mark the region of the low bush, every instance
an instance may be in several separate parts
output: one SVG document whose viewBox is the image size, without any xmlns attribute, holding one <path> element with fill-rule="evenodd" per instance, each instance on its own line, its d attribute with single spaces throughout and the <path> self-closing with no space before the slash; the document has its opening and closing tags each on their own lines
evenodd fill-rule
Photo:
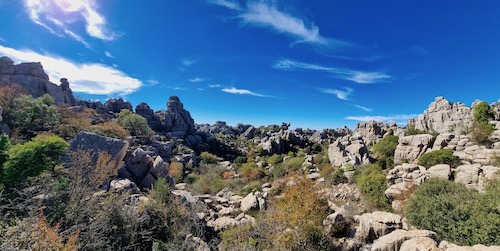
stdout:
<svg viewBox="0 0 500 251">
<path fill-rule="evenodd" d="M 435 165 L 440 164 L 447 164 L 451 166 L 452 167 L 456 167 L 461 164 L 460 163 L 460 159 L 457 157 L 453 155 L 453 150 L 449 149 L 440 149 L 442 150 L 437 150 L 426 153 L 421 156 L 418 160 L 418 164 L 426 167 L 429 168 Z"/>
<path fill-rule="evenodd" d="M 115 122 L 110 121 L 92 126 L 91 131 L 97 134 L 107 137 L 115 138 L 120 139 L 127 139 L 130 135 L 130 133 L 123 127 L 119 124 Z"/>
<path fill-rule="evenodd" d="M 473 119 L 474 121 L 471 129 L 470 129 L 473 143 L 474 142 L 477 144 L 484 145 L 489 147 L 492 142 L 487 138 L 493 133 L 494 127 L 489 122 L 490 119 L 493 118 L 493 113 L 490 106 L 484 101 L 476 105 L 473 110 Z"/>
<path fill-rule="evenodd" d="M 219 160 L 217 156 L 208 152 L 202 152 L 200 155 L 202 165 L 203 164 L 217 164 Z"/>
<path fill-rule="evenodd" d="M 329 164 L 328 165 L 324 165 L 320 170 L 320 172 L 321 176 L 325 178 L 326 183 L 331 185 L 335 185 L 348 182 L 348 180 L 344 174 L 344 170 L 341 168 L 334 167 L 333 165 Z"/>
<path fill-rule="evenodd" d="M 9 151 L 9 155 L 8 159 L 4 164 L 2 179 L 6 185 L 15 185 L 25 180 L 26 178 L 36 176 L 47 170 L 54 168 L 56 164 L 58 164 L 60 158 L 68 146 L 68 143 L 59 137 L 51 135 L 39 135 L 31 141 L 12 147 Z"/>
<path fill-rule="evenodd" d="M 146 118 L 139 115 L 135 114 L 129 110 L 125 109 L 116 114 L 117 116 L 116 120 L 118 124 L 119 124 L 129 131 L 132 136 L 137 136 L 142 137 L 146 139 L 150 139 L 154 134 L 154 132 L 148 125 Z"/>
<path fill-rule="evenodd" d="M 462 184 L 440 179 L 431 179 L 417 188 L 410 200 L 405 214 L 411 224 L 420 228 L 435 231 L 440 239 L 446 240 L 461 245 L 473 245 L 477 244 L 492 245 L 500 245 L 500 213 L 499 209 L 500 203 L 500 180 L 498 177 L 490 182 L 484 194 L 478 193 L 476 190 L 468 189 Z"/>
<path fill-rule="evenodd" d="M 383 169 L 391 169 L 394 165 L 394 155 L 396 148 L 398 144 L 399 136 L 389 135 L 382 139 L 372 146 L 371 150 L 373 154 L 372 156 L 377 159 L 377 164 Z"/>
<path fill-rule="evenodd" d="M 389 202 L 384 193 L 387 188 L 386 177 L 380 167 L 374 164 L 364 165 L 358 167 L 355 171 L 354 179 L 361 191 L 364 196 L 371 205 L 377 208 L 387 209 L 391 209 Z"/>
<path fill-rule="evenodd" d="M 238 174 L 239 173 L 244 177 L 250 180 L 257 180 L 261 179 L 264 175 L 263 171 L 259 168 L 257 167 L 255 163 L 251 162 L 250 163 L 246 163 L 241 166 L 238 170 Z"/>
<path fill-rule="evenodd" d="M 275 154 L 271 156 L 270 155 L 267 159 L 266 157 L 266 162 L 270 165 L 275 166 L 283 161 L 283 159 L 281 155 Z"/>
<path fill-rule="evenodd" d="M 287 171 L 285 172 L 292 172 L 301 170 L 302 166 L 303 162 L 304 164 L 305 158 L 303 157 L 293 157 L 287 160 L 282 163 L 282 167 Z"/>
<path fill-rule="evenodd" d="M 9 114 L 11 125 L 23 133 L 34 135 L 38 131 L 42 131 L 52 127 L 58 125 L 60 121 L 60 115 L 53 99 L 50 95 L 46 94 L 41 97 L 35 99 L 28 95 L 22 95 L 16 98 L 12 102 L 15 109 Z"/>
<path fill-rule="evenodd" d="M 9 150 L 11 146 L 9 137 L 6 135 L 4 135 L 0 134 L 0 171 L 3 166 L 3 165 L 8 159 L 8 150 Z"/>
</svg>

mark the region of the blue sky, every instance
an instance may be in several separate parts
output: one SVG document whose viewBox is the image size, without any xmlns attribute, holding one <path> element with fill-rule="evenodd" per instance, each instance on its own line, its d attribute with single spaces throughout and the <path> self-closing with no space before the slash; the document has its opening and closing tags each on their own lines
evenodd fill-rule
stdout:
<svg viewBox="0 0 500 251">
<path fill-rule="evenodd" d="M 164 109 L 169 96 L 178 95 L 197 123 L 213 123 L 219 119 L 233 125 L 239 122 L 263 125 L 290 122 L 292 127 L 321 128 L 353 127 L 356 122 L 373 119 L 406 123 L 408 118 L 423 112 L 436 96 L 443 96 L 453 102 L 462 102 L 469 105 L 477 98 L 492 103 L 500 99 L 500 1 L 338 1 L 306 0 L 268 1 L 246 0 L 153 0 L 147 1 L 23 0 L 0 0 L 0 55 L 10 56 L 15 62 L 40 61 L 53 82 L 58 83 L 61 77 L 67 77 L 76 95 L 85 99 L 106 100 L 110 97 L 125 97 L 135 107 L 141 101 L 148 103 L 154 110 Z"/>
</svg>

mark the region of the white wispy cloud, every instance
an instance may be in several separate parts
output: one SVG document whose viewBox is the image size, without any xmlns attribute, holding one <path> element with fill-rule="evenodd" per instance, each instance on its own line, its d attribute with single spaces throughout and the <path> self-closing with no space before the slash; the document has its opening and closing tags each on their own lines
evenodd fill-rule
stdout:
<svg viewBox="0 0 500 251">
<path fill-rule="evenodd" d="M 109 51 L 105 51 L 104 53 L 106 57 L 111 58 L 115 58 Z"/>
<path fill-rule="evenodd" d="M 392 77 L 382 72 L 367 72 L 361 71 L 342 68 L 332 67 L 313 64 L 287 59 L 280 59 L 271 66 L 279 70 L 292 71 L 310 70 L 313 71 L 321 71 L 333 74 L 337 78 L 351 81 L 360 84 L 367 84 L 381 82 L 386 81 Z"/>
<path fill-rule="evenodd" d="M 197 62 L 196 60 L 188 59 L 182 59 L 181 62 L 182 65 L 185 66 L 190 66 Z"/>
<path fill-rule="evenodd" d="M 241 10 L 241 7 L 238 1 L 228 0 L 208 0 L 208 2 L 214 4 L 218 5 L 234 10 Z"/>
<path fill-rule="evenodd" d="M 222 91 L 228 93 L 242 95 L 248 95 L 260 97 L 270 97 L 265 95 L 253 92 L 249 90 L 243 89 L 238 89 L 234 87 L 230 87 L 232 88 L 223 88 Z"/>
<path fill-rule="evenodd" d="M 154 79 L 148 79 L 150 80 L 146 80 L 146 83 L 150 86 L 155 86 L 159 84 L 160 82 L 158 80 Z"/>
<path fill-rule="evenodd" d="M 356 107 L 364 111 L 369 112 L 373 111 L 373 110 L 372 108 L 364 107 L 366 106 L 357 105 L 353 105 Z"/>
<path fill-rule="evenodd" d="M 349 96 L 352 94 L 353 90 L 352 88 L 345 87 L 344 90 L 333 89 L 329 88 L 324 88 L 326 89 L 320 88 L 319 90 L 324 93 L 336 95 L 337 97 L 338 98 L 342 100 L 349 100 L 348 96 Z"/>
<path fill-rule="evenodd" d="M 394 122 L 401 124 L 407 123 L 409 119 L 414 118 L 418 117 L 417 116 L 416 114 L 396 114 L 398 115 L 382 116 L 348 116 L 344 119 L 351 120 L 365 122 L 374 121 L 387 123 Z"/>
<path fill-rule="evenodd" d="M 190 82 L 196 83 L 205 81 L 208 79 L 197 77 L 189 79 Z"/>
<path fill-rule="evenodd" d="M 338 47 L 351 45 L 347 42 L 322 36 L 319 31 L 319 27 L 312 22 L 310 22 L 300 17 L 295 16 L 279 9 L 275 2 L 271 1 L 247 1 L 245 6 L 240 5 L 238 1 L 224 0 L 208 0 L 208 2 L 229 8 L 238 12 L 238 18 L 241 20 L 242 24 L 267 28 L 279 33 L 284 34 L 295 39 L 294 43 L 305 43 L 325 47 L 337 46 Z"/>
<path fill-rule="evenodd" d="M 81 21 L 85 23 L 85 30 L 89 36 L 106 41 L 110 41 L 116 39 L 120 35 L 109 29 L 106 20 L 97 10 L 96 1 L 76 0 L 69 1 L 53 0 L 24 0 L 24 6 L 31 20 L 35 23 L 45 28 L 55 35 L 62 36 L 67 36 L 82 43 L 87 47 L 91 47 L 88 42 L 70 28 L 71 24 Z"/>
<path fill-rule="evenodd" d="M 17 63 L 26 62 L 40 62 L 50 79 L 54 83 L 59 83 L 60 78 L 67 78 L 71 84 L 72 90 L 76 92 L 105 95 L 110 94 L 127 95 L 137 90 L 142 86 L 142 82 L 135 78 L 129 76 L 123 72 L 109 66 L 97 63 L 77 63 L 62 57 L 48 55 L 26 50 L 18 50 L 13 48 L 5 47 L 0 45 L 0 55 L 4 55 L 9 57 Z"/>
<path fill-rule="evenodd" d="M 6 40 L 2 37 L 0 37 L 0 41 L 2 42 L 6 42 Z"/>
<path fill-rule="evenodd" d="M 219 84 L 211 84 L 207 86 L 210 88 L 219 88 L 223 87 Z"/>
</svg>

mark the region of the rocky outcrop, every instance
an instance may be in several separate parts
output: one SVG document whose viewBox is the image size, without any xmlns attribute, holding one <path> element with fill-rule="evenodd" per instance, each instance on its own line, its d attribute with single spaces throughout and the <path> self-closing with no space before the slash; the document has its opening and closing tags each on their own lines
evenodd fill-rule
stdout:
<svg viewBox="0 0 500 251">
<path fill-rule="evenodd" d="M 476 164 L 487 165 L 493 162 L 500 154 L 500 149 L 489 149 L 485 146 L 474 145 L 470 145 L 459 151 L 458 150 L 453 153 L 453 155 L 458 157 L 459 159 L 467 161 L 471 163 Z"/>
<path fill-rule="evenodd" d="M 147 120 L 149 127 L 154 130 L 157 131 L 161 130 L 161 123 L 159 118 L 150 107 L 147 103 L 141 102 L 136 106 L 135 110 L 136 114 L 137 114 L 143 117 Z"/>
<path fill-rule="evenodd" d="M 64 78 L 61 79 L 61 84 L 57 85 L 49 81 L 49 77 L 44 71 L 41 63 L 23 63 L 15 65 L 11 59 L 7 57 L 0 57 L 0 85 L 5 84 L 16 84 L 22 87 L 31 95 L 36 98 L 48 94 L 53 97 L 56 104 L 62 104 L 70 106 L 74 106 L 76 104 L 75 99 L 69 86 L 68 80 Z"/>
<path fill-rule="evenodd" d="M 127 141 L 105 137 L 93 133 L 82 131 L 73 139 L 68 143 L 70 144 L 67 155 L 68 160 L 71 161 L 73 155 L 76 154 L 88 153 L 91 158 L 91 163 L 87 163 L 93 166 L 97 163 L 100 153 L 106 153 L 110 155 L 112 161 L 116 163 L 116 171 L 121 166 L 121 162 L 126 155 L 126 151 L 129 145 Z"/>
<path fill-rule="evenodd" d="M 418 135 L 406 136 L 399 138 L 398 145 L 395 151 L 394 158 L 394 163 L 401 163 L 405 162 L 410 163 L 415 163 L 421 155 L 425 153 L 427 149 L 432 148 L 434 141 L 434 136 L 427 134 L 422 134 Z"/>
<path fill-rule="evenodd" d="M 195 126 L 194 121 L 188 111 L 184 109 L 183 105 L 177 96 L 173 96 L 168 99 L 167 105 L 167 110 L 164 112 L 158 112 L 157 114 L 159 117 L 161 122 L 162 128 L 165 132 L 170 133 L 174 137 L 179 138 L 183 138 L 194 133 L 195 131 Z"/>
<path fill-rule="evenodd" d="M 121 98 L 115 99 L 117 98 L 112 98 L 108 100 L 107 100 L 104 105 L 110 112 L 117 113 L 124 109 L 132 111 L 132 107 L 131 103 Z"/>
<path fill-rule="evenodd" d="M 363 139 L 365 143 L 368 147 L 373 145 L 379 140 L 383 138 L 385 134 L 391 133 L 395 133 L 398 131 L 398 127 L 396 123 L 389 125 L 381 122 L 372 121 L 368 122 L 361 122 L 357 123 L 354 131 L 354 135 L 360 135 Z"/>
<path fill-rule="evenodd" d="M 458 134 L 467 131 L 472 124 L 472 109 L 464 104 L 462 103 L 452 103 L 442 97 L 436 97 L 434 102 L 430 104 L 428 109 L 424 111 L 424 113 L 418 116 L 416 120 L 411 122 L 410 124 L 414 123 L 416 129 L 428 132 L 442 133 L 451 132 Z"/>
<path fill-rule="evenodd" d="M 400 247 L 399 251 L 418 251 L 422 250 L 433 251 L 440 251 L 443 249 L 438 248 L 437 242 L 433 238 L 427 237 L 417 237 L 404 241 Z"/>
<path fill-rule="evenodd" d="M 405 203 L 401 203 L 408 199 L 415 189 L 424 182 L 431 177 L 430 172 L 425 169 L 425 167 L 414 164 L 408 164 L 404 163 L 406 164 L 399 165 L 390 170 L 386 178 L 388 182 L 389 187 L 385 192 L 386 197 L 392 202 L 392 208 L 396 211 L 401 211 L 401 206 Z"/>
<path fill-rule="evenodd" d="M 339 138 L 333 143 L 329 146 L 328 151 L 328 156 L 331 164 L 338 167 L 344 167 L 350 164 L 356 166 L 363 164 L 370 164 L 370 158 L 368 150 L 364 142 L 362 137 L 358 136 L 345 136 L 340 138 Z"/>
<path fill-rule="evenodd" d="M 137 148 L 137 149 L 129 153 L 125 159 L 125 164 L 120 168 L 119 173 L 120 177 L 132 180 L 142 188 L 151 188 L 154 183 L 160 178 L 164 178 L 171 187 L 175 186 L 175 182 L 172 177 L 169 176 L 169 167 L 159 155 L 154 159 L 141 148 Z"/>
<path fill-rule="evenodd" d="M 4 121 L 3 120 L 2 113 L 3 113 L 3 109 L 0 105 L 0 122 Z"/>
<path fill-rule="evenodd" d="M 479 164 L 474 164 L 472 165 L 462 165 L 456 168 L 456 173 L 455 182 L 460 183 L 464 185 L 469 188 L 475 189 L 481 191 L 483 191 L 485 187 L 485 183 L 487 179 L 491 179 L 495 173 L 499 171 L 500 168 L 495 166 L 482 166 Z"/>
</svg>

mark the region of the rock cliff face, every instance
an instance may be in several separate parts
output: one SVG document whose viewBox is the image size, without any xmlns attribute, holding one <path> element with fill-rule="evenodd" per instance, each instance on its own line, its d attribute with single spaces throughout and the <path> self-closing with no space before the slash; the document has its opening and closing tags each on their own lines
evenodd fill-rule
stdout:
<svg viewBox="0 0 500 251">
<path fill-rule="evenodd" d="M 444 133 L 451 132 L 458 134 L 467 131 L 472 124 L 472 108 L 468 107 L 462 103 L 451 103 L 443 97 L 436 97 L 434 102 L 430 104 L 428 109 L 423 112 L 415 121 L 411 121 L 410 124 L 414 123 L 416 129 L 422 130 L 426 132 Z"/>
<path fill-rule="evenodd" d="M 48 94 L 52 96 L 57 104 L 63 104 L 73 106 L 76 104 L 75 99 L 69 86 L 68 80 L 64 78 L 60 80 L 62 84 L 57 85 L 49 81 L 49 78 L 43 69 L 42 65 L 39 63 L 23 63 L 15 65 L 11 59 L 7 57 L 0 57 L 0 85 L 12 83 L 13 84 L 17 84 L 23 87 L 30 94 L 36 98 Z"/>
</svg>

